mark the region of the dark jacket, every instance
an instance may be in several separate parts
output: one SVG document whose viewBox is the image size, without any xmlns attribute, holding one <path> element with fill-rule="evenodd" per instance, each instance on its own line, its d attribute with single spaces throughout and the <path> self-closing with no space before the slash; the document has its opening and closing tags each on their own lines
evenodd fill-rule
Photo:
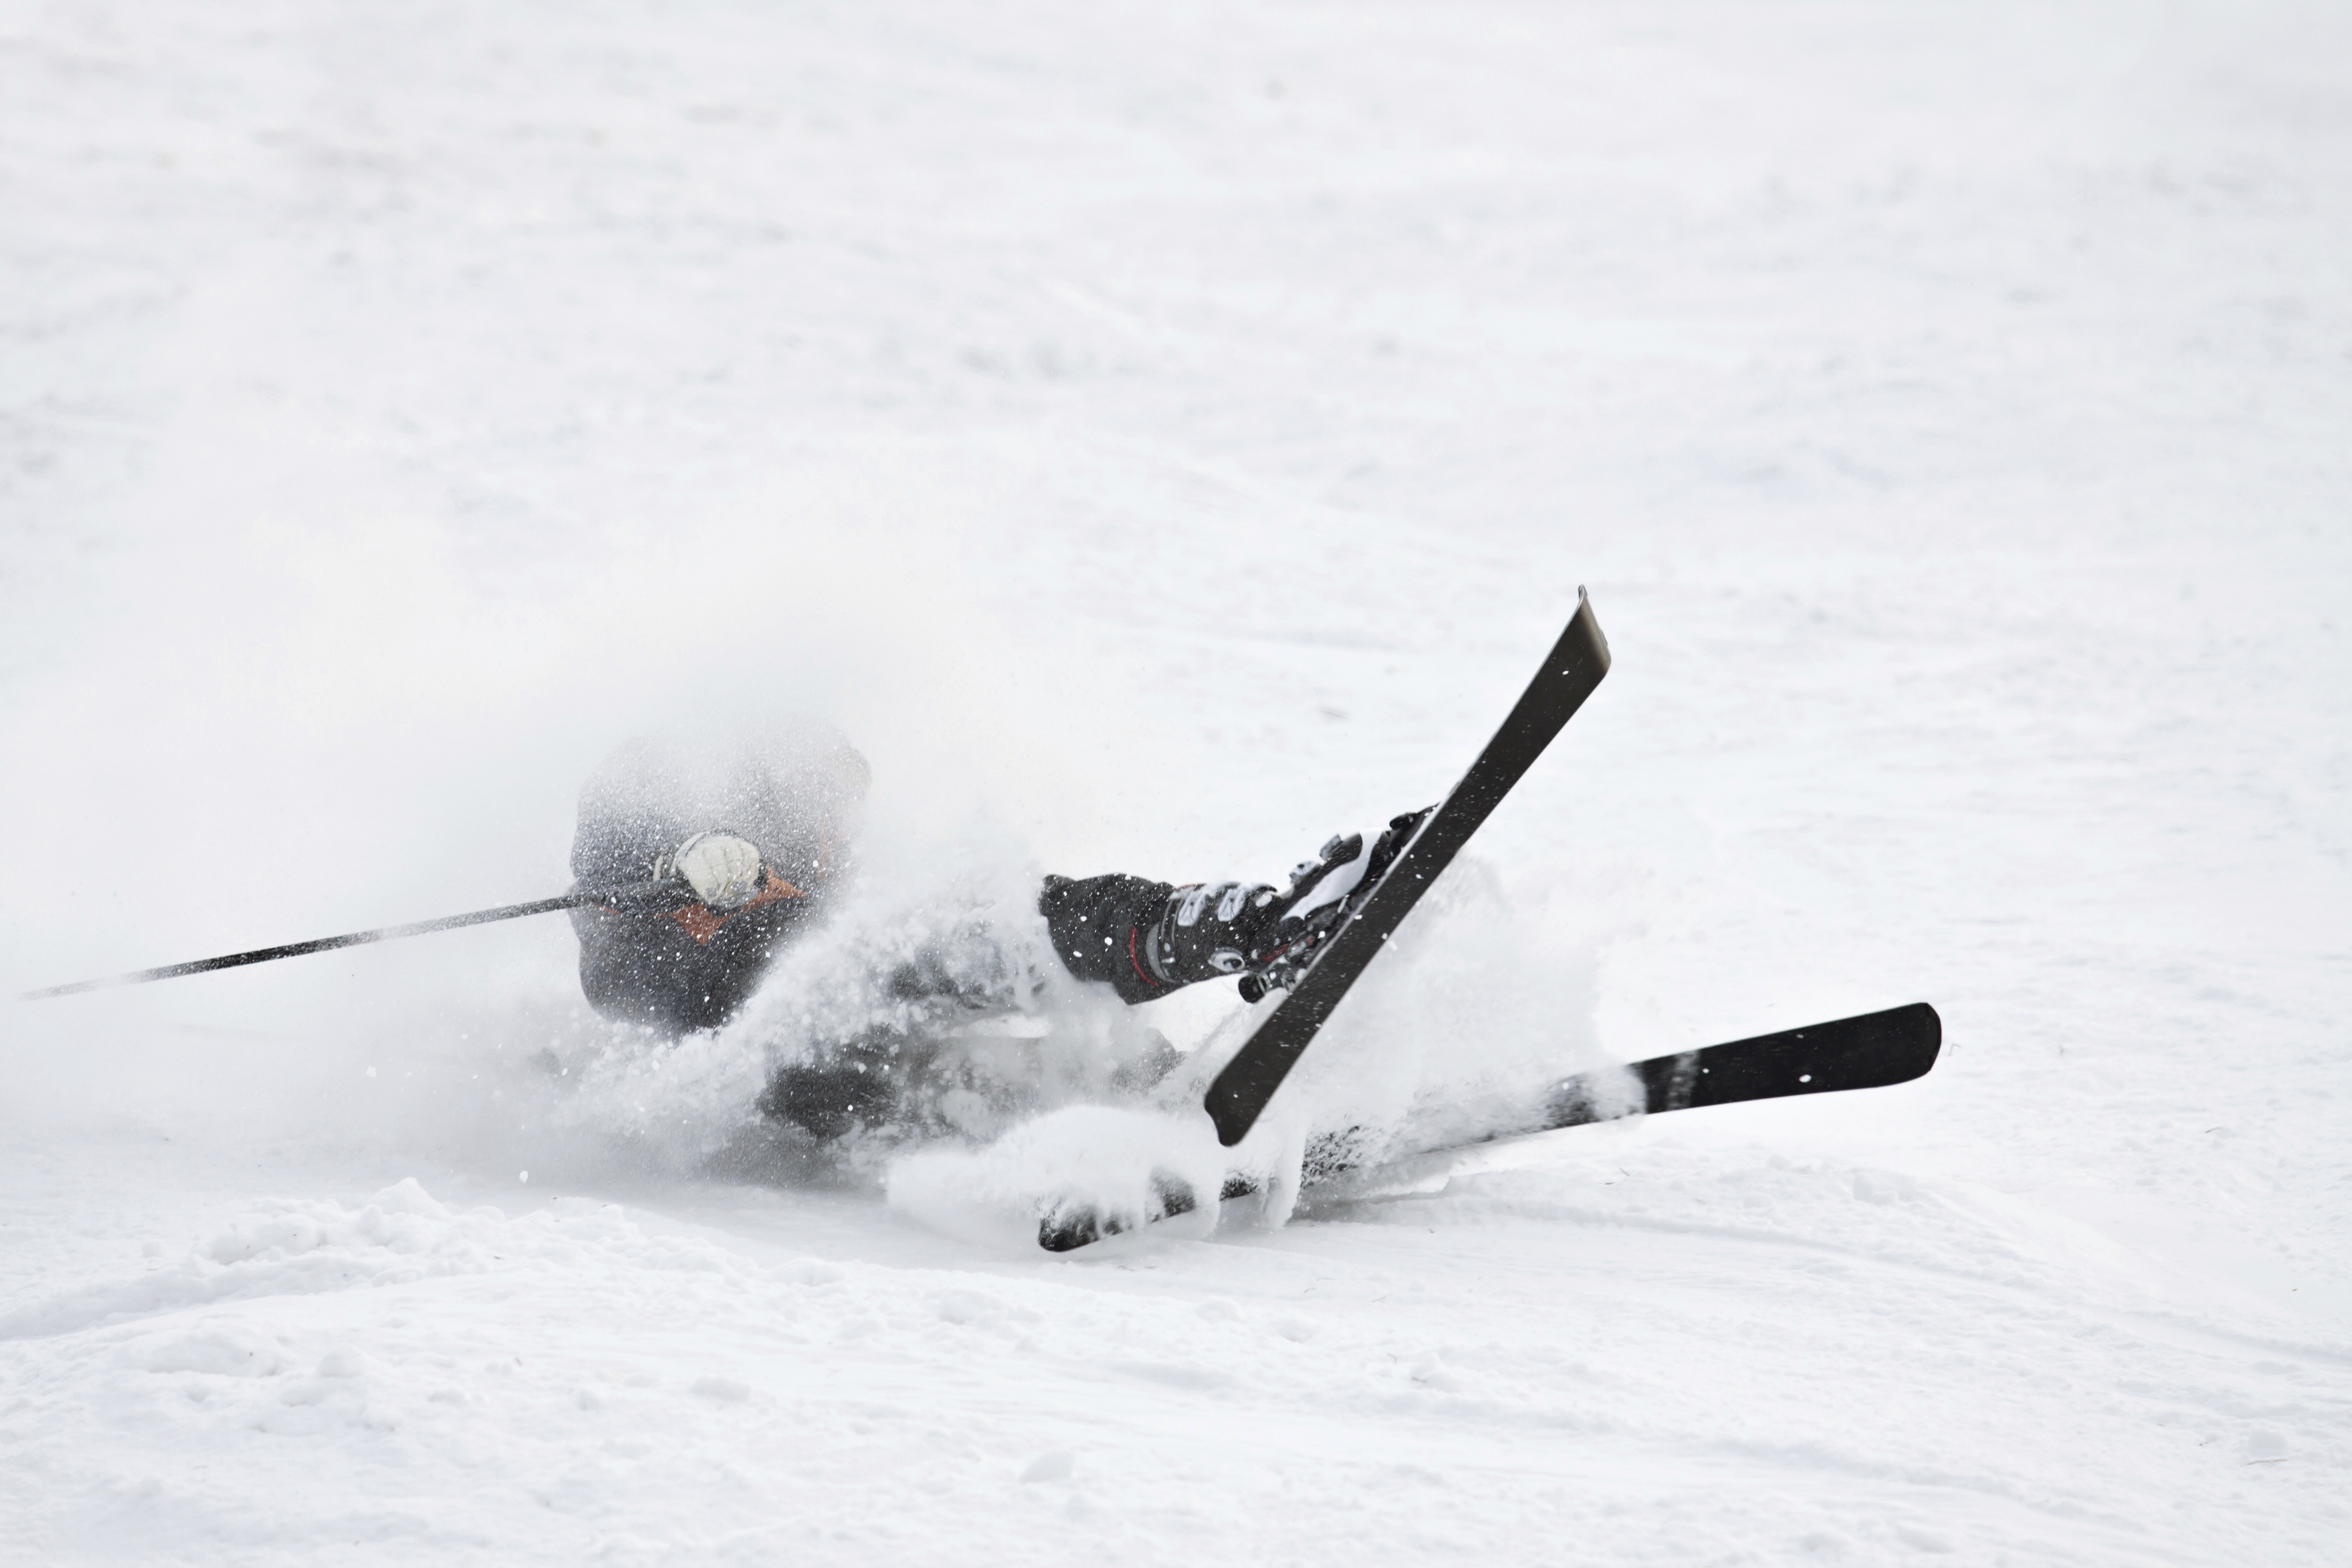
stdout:
<svg viewBox="0 0 2352 1568">
<path fill-rule="evenodd" d="M 622 747 L 596 769 L 583 788 L 572 861 L 577 885 L 585 888 L 623 885 L 650 878 L 655 862 L 698 832 L 719 830 L 738 834 L 758 847 L 769 877 L 760 900 L 732 913 L 715 913 L 691 902 L 677 910 L 576 909 L 572 917 L 581 945 L 580 974 L 585 997 L 600 1014 L 677 1032 L 715 1026 L 732 1015 L 756 987 L 779 945 L 820 909 L 846 873 L 848 849 L 871 773 L 865 761 L 838 733 L 821 724 L 784 724 L 719 750 L 702 750 L 680 742 L 639 741 Z"/>
</svg>

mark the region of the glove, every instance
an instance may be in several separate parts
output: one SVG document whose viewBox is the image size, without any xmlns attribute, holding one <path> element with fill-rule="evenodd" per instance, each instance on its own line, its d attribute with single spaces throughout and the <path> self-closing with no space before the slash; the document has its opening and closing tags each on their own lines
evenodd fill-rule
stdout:
<svg viewBox="0 0 2352 1568">
<path fill-rule="evenodd" d="M 738 835 L 721 831 L 698 833 L 655 863 L 654 876 L 658 880 L 683 879 L 701 904 L 712 910 L 732 910 L 749 901 L 760 889 L 763 866 L 758 847 Z"/>
</svg>

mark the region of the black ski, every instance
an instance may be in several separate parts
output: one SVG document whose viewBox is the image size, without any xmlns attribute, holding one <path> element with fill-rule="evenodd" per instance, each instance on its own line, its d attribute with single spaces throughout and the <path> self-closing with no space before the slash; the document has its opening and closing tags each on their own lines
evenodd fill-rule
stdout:
<svg viewBox="0 0 2352 1568">
<path fill-rule="evenodd" d="M 1578 608 L 1555 647 L 1486 747 L 1314 958 L 1283 1002 L 1256 1029 L 1210 1086 L 1203 1101 L 1223 1145 L 1230 1147 L 1245 1136 L 1304 1050 L 1414 905 L 1604 677 L 1610 666 L 1610 652 L 1581 587 Z"/>
<path fill-rule="evenodd" d="M 1552 1086 L 1528 1121 L 1436 1148 L 1367 1160 L 1357 1153 L 1347 1133 L 1328 1135 L 1309 1145 L 1302 1174 L 1303 1186 L 1325 1184 L 1372 1165 L 1392 1165 L 1399 1160 L 1453 1154 L 1490 1142 L 1608 1120 L 1741 1102 L 1891 1086 L 1924 1077 L 1936 1064 L 1941 1047 L 1941 1019 L 1931 1005 L 1923 1003 L 1643 1060 L 1616 1072 L 1575 1076 Z"/>
<path fill-rule="evenodd" d="M 1894 1085 L 1920 1078 L 1931 1069 L 1939 1056 L 1942 1031 L 1939 1016 L 1930 1005 L 1917 1004 L 1642 1061 L 1632 1068 L 1643 1082 L 1646 1114 L 1731 1103 Z M 1547 1131 L 1630 1113 L 1608 1109 L 1604 1088 L 1586 1076 L 1566 1079 L 1551 1092 Z"/>
<path fill-rule="evenodd" d="M 1367 1156 L 1357 1139 L 1346 1132 L 1324 1135 L 1308 1144 L 1301 1172 L 1301 1185 L 1311 1193 L 1367 1172 L 1410 1175 L 1415 1163 L 1444 1160 L 1486 1144 L 1596 1121 L 1748 1101 L 1890 1086 L 1916 1079 L 1933 1068 L 1941 1049 L 1941 1020 L 1930 1005 L 1915 1005 L 1641 1061 L 1617 1072 L 1575 1076 L 1552 1086 L 1531 1114 L 1489 1132 L 1435 1148 Z M 1039 1245 L 1048 1251 L 1066 1252 L 1131 1227 L 1129 1222 L 1106 1218 L 1084 1205 L 1057 1206 L 1040 1218 Z M 1149 1224 L 1195 1208 L 1194 1195 L 1170 1179 L 1155 1184 L 1152 1203 L 1134 1223 Z M 1223 1197 L 1242 1197 L 1256 1189 L 1247 1178 L 1229 1180 Z"/>
</svg>

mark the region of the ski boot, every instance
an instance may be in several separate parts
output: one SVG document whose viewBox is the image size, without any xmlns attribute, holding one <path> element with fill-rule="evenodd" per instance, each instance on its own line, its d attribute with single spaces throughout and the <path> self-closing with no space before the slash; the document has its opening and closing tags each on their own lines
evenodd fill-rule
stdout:
<svg viewBox="0 0 2352 1568">
<path fill-rule="evenodd" d="M 1426 809 L 1396 817 L 1369 847 L 1362 835 L 1338 836 L 1291 872 L 1287 889 L 1234 881 L 1178 886 L 1118 876 L 1083 879 L 1048 878 L 1041 905 L 1065 965 L 1081 979 L 1108 981 L 1130 1004 L 1202 981 L 1238 975 L 1244 998 L 1254 1003 L 1274 989 L 1286 989 L 1381 877 L 1430 812 Z"/>
</svg>

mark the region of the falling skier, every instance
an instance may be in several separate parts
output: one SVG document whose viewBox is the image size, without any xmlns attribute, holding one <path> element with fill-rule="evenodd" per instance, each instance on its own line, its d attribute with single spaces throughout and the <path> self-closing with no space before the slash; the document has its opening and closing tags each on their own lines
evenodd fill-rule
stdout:
<svg viewBox="0 0 2352 1568">
<path fill-rule="evenodd" d="M 970 1049 L 975 1021 L 1034 1025 L 1057 975 L 1132 1004 L 1218 975 L 1238 974 L 1245 1000 L 1286 990 L 1219 1067 L 1197 1100 L 1224 1151 L 1243 1143 L 1285 1078 L 1403 920 L 1608 671 L 1608 648 L 1582 591 L 1576 614 L 1502 725 L 1440 805 L 1396 818 L 1369 848 L 1359 836 L 1333 839 L 1278 892 L 1267 884 L 1171 885 L 1128 876 L 1050 878 L 1014 907 L 951 909 L 949 921 L 810 952 L 822 961 L 761 993 L 771 963 L 838 890 L 869 771 L 834 731 L 809 725 L 777 730 L 728 752 L 639 743 L 615 753 L 584 789 L 573 858 L 577 885 L 558 897 L 79 981 L 24 994 L 32 1002 L 565 910 L 574 911 L 585 995 L 600 1012 L 677 1036 L 729 1023 L 789 1025 L 769 1049 L 761 1110 L 832 1149 L 864 1126 L 918 1135 L 948 1128 L 979 1138 L 1047 1096 L 982 1092 L 987 1048 Z M 1559 1079 L 1526 1099 L 1406 1144 L 1357 1124 L 1314 1132 L 1283 1171 L 1225 1172 L 1223 1191 L 1299 1190 L 1405 1153 L 1429 1153 L 1610 1118 L 1902 1084 L 1928 1072 L 1941 1049 L 1941 1022 L 1931 1005 L 1915 1004 Z M 1034 1213 L 1040 1246 L 1063 1251 L 1139 1225 L 1199 1211 L 1221 1186 L 1153 1168 L 1141 1194 L 1048 1193 Z M 1133 1028 L 1157 1049 L 1097 1051 L 1059 1086 L 1064 1102 L 1158 1084 L 1186 1098 L 1165 1040 Z M 997 1037 L 1043 1046 L 1044 1038 L 1014 1026 Z"/>
<path fill-rule="evenodd" d="M 624 747 L 594 772 L 583 791 L 572 868 L 581 888 L 613 887 L 648 879 L 677 887 L 684 902 L 588 904 L 572 910 L 583 994 L 601 1014 L 676 1035 L 721 1026 L 740 1014 L 778 954 L 805 931 L 848 879 L 853 839 L 870 773 L 863 758 L 835 731 L 811 723 L 779 728 L 715 755 L 644 741 Z M 1125 874 L 1045 878 L 1034 904 L 1062 969 L 1134 1005 L 1202 981 L 1237 975 L 1245 1000 L 1286 984 L 1346 917 L 1351 895 L 1372 887 L 1427 812 L 1399 816 L 1369 845 L 1362 835 L 1338 836 L 1291 872 L 1286 888 L 1234 881 L 1175 885 Z M 961 1020 L 1010 1006 L 1021 989 L 1004 942 L 981 932 L 980 956 L 939 950 L 894 956 L 873 989 L 891 1002 L 886 1016 L 854 1019 L 844 1037 L 813 1040 L 775 1069 L 760 1109 L 824 1142 L 904 1120 L 934 1080 L 940 1037 Z"/>
</svg>

